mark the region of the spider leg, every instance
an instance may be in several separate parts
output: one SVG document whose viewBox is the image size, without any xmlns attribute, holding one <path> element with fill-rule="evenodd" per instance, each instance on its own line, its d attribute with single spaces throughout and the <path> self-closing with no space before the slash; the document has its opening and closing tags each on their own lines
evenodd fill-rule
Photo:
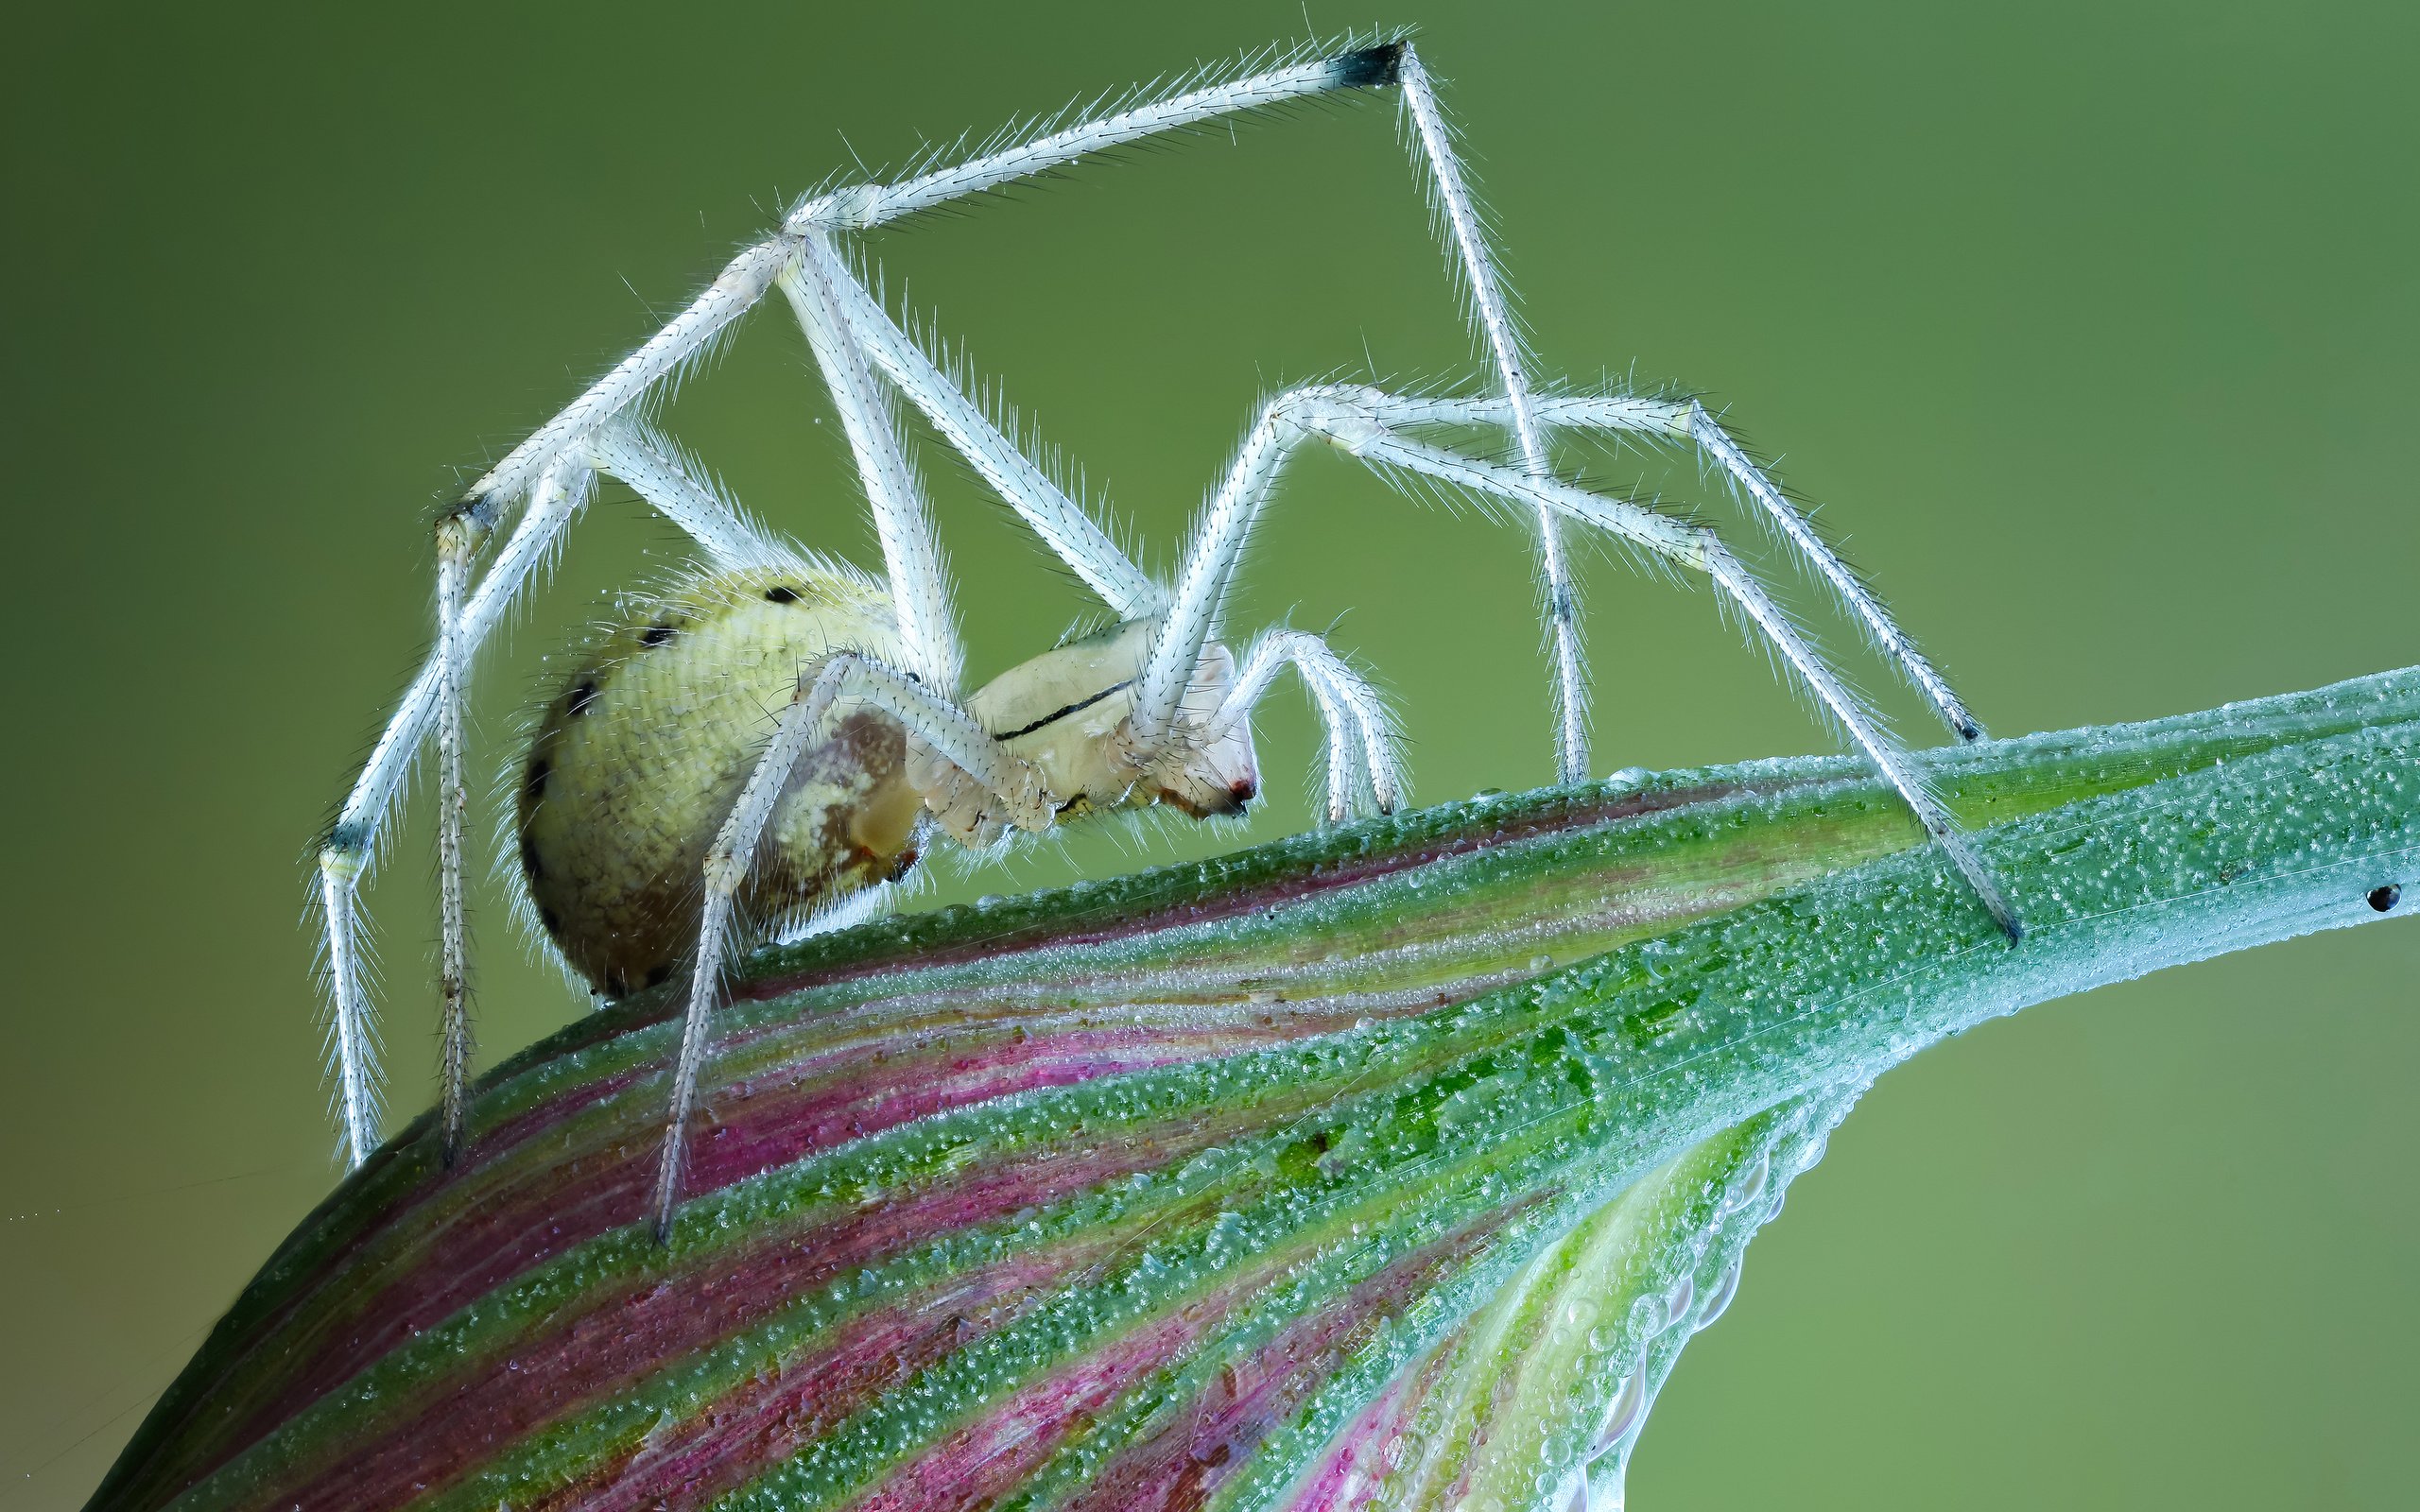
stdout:
<svg viewBox="0 0 2420 1512">
<path fill-rule="evenodd" d="M 437 664 L 437 718 L 441 937 L 441 1061 L 443 1159 L 449 1167 L 459 1158 L 463 1141 L 472 1045 L 467 986 L 467 930 L 462 875 L 463 825 L 467 801 L 463 773 L 463 714 L 465 659 L 461 631 L 466 582 L 475 540 L 471 522 L 458 510 L 444 516 L 438 528 Z"/>
<path fill-rule="evenodd" d="M 1404 46 L 1398 74 L 1411 131 L 1428 173 L 1432 199 L 1447 241 L 1456 257 L 1470 301 L 1470 317 L 1488 350 L 1501 384 L 1505 423 L 1517 440 L 1527 472 L 1539 478 L 1551 475 L 1551 464 L 1537 416 L 1518 333 L 1510 314 L 1478 207 L 1454 149 L 1453 134 L 1429 77 L 1411 45 Z M 1542 504 L 1534 509 L 1542 590 L 1554 664 L 1559 779 L 1565 783 L 1585 781 L 1590 770 L 1586 709 L 1586 681 L 1575 584 L 1561 535 L 1561 519 Z"/>
<path fill-rule="evenodd" d="M 1282 394 L 1264 409 L 1213 498 L 1180 575 L 1177 599 L 1137 684 L 1134 719 L 1137 743 L 1167 738 L 1182 684 L 1174 679 L 1197 659 L 1253 524 L 1288 452 L 1312 436 L 1386 471 L 1413 473 L 1517 505 L 1543 506 L 1705 575 L 1734 602 L 1919 819 L 2012 939 L 2020 937 L 2021 925 L 1996 880 L 1906 755 L 1795 628 L 1759 583 L 1711 531 L 1556 479 L 1481 461 L 1404 435 L 1385 422 L 1389 395 L 1358 386 L 1314 386 Z"/>
<path fill-rule="evenodd" d="M 2012 943 L 2022 938 L 2023 925 L 1995 877 L 1906 754 L 1790 622 L 1755 577 L 1708 528 L 1685 524 L 1624 500 L 1605 497 L 1557 479 L 1540 479 L 1401 435 L 1366 413 L 1355 415 L 1349 394 L 1342 404 L 1308 406 L 1305 421 L 1340 447 L 1363 459 L 1510 500 L 1547 504 L 1562 514 L 1616 534 L 1681 565 L 1704 573 L 1740 610 L 1911 811 L 1974 891 Z"/>
<path fill-rule="evenodd" d="M 401 698 L 318 851 L 319 900 L 323 916 L 340 1125 L 349 1164 L 358 1165 L 376 1143 L 376 1068 L 360 934 L 358 891 L 375 858 L 379 834 L 422 744 L 435 732 L 440 743 L 441 978 L 446 1022 L 442 1058 L 449 1152 L 459 1149 L 470 1049 L 464 967 L 468 939 L 462 918 L 460 817 L 464 802 L 459 706 L 472 661 L 588 499 L 596 472 L 621 478 L 723 563 L 739 566 L 782 558 L 784 549 L 753 531 L 729 502 L 689 474 L 668 442 L 639 426 L 617 421 L 595 431 L 578 457 L 560 459 L 543 474 L 520 518 L 475 587 L 466 593 L 469 564 L 495 518 L 484 505 L 458 506 L 439 521 L 440 617 L 436 649 Z"/>
<path fill-rule="evenodd" d="M 898 718 L 917 739 L 980 787 L 983 810 L 998 808 L 1019 828 L 1039 832 L 1050 828 L 1054 809 L 1032 766 L 1008 751 L 959 707 L 928 691 L 917 676 L 845 651 L 825 661 L 810 680 L 804 677 L 709 850 L 703 870 L 704 906 L 658 1174 L 653 1217 L 658 1241 L 666 1238 L 683 1177 L 686 1132 L 705 1056 L 707 1022 L 719 996 L 721 972 L 731 942 L 735 899 L 792 770 L 842 700 L 869 703 Z"/>
<path fill-rule="evenodd" d="M 866 354 L 1049 546 L 1114 609 L 1128 619 L 1151 617 L 1167 608 L 1168 593 L 1141 571 L 1076 502 L 1068 497 L 889 316 L 859 281 L 836 264 L 828 268 L 842 318 Z M 1389 720 L 1371 685 L 1315 636 L 1287 629 L 1264 638 L 1204 738 L 1214 738 L 1246 715 L 1285 665 L 1297 666 L 1322 711 L 1328 733 L 1330 816 L 1341 819 L 1359 802 L 1358 771 L 1368 771 L 1370 795 L 1380 812 L 1392 812 L 1402 795 Z"/>
<path fill-rule="evenodd" d="M 492 467 L 463 494 L 463 504 L 520 498 L 561 455 L 576 452 L 596 431 L 625 412 L 658 382 L 697 359 L 720 334 L 756 303 L 796 255 L 795 238 L 783 233 L 746 249 L 683 311 Z"/>
<path fill-rule="evenodd" d="M 441 614 L 440 645 L 411 683 L 378 740 L 317 853 L 337 1074 L 339 1116 L 350 1165 L 359 1165 L 375 1143 L 377 1076 L 359 940 L 357 892 L 374 858 L 381 826 L 423 743 L 436 725 L 448 685 L 501 618 L 514 593 L 531 576 L 587 497 L 591 474 L 587 469 L 556 467 L 544 473 L 521 518 L 478 585 L 454 612 Z M 458 507 L 440 523 L 441 539 L 448 531 L 475 536 L 480 523 L 475 507 Z M 441 591 L 441 601 L 459 595 L 459 561 L 452 593 Z M 441 540 L 441 563 L 458 554 Z"/>
<path fill-rule="evenodd" d="M 1872 590 L 1823 538 L 1768 473 L 1696 399 L 1583 393 L 1533 396 L 1531 414 L 1545 427 L 1624 432 L 1690 444 L 1720 467 L 1735 486 L 1756 503 L 1780 535 L 1812 568 L 1877 647 L 1899 667 L 1955 733 L 1969 741 L 1981 738 L 1982 730 L 1966 707 Z M 1512 422 L 1512 407 L 1500 397 L 1471 399 L 1388 395 L 1379 403 L 1379 418 L 1391 426 L 1499 425 Z"/>
<path fill-rule="evenodd" d="M 889 316 L 855 276 L 841 269 L 832 279 L 847 326 L 867 355 L 1036 534 L 1119 615 L 1130 620 L 1149 617 L 1166 608 L 1167 593 L 1138 567 L 1076 501 L 1070 499 Z"/>
<path fill-rule="evenodd" d="M 946 572 L 919 491 L 903 455 L 887 395 L 879 389 L 840 310 L 838 281 L 848 276 L 826 238 L 817 232 L 806 237 L 798 259 L 779 280 L 826 380 L 860 473 L 884 557 L 908 669 L 944 696 L 956 691 L 963 659 L 954 627 Z"/>
<path fill-rule="evenodd" d="M 794 565 L 795 553 L 750 521 L 734 501 L 700 477 L 700 471 L 672 441 L 645 423 L 624 418 L 600 428 L 589 441 L 588 452 L 597 471 L 628 485 L 645 501 L 703 549 L 718 567 L 733 569 Z"/>
<path fill-rule="evenodd" d="M 797 207 L 785 221 L 785 230 L 795 235 L 818 230 L 859 231 L 911 215 L 960 198 L 989 192 L 1152 136 L 1191 129 L 1215 119 L 1346 90 L 1380 88 L 1395 83 L 1408 48 L 1401 43 L 1385 43 L 1298 62 L 1150 100 L 1046 134 L 1003 151 L 987 153 L 890 184 L 857 185 L 815 197 Z"/>
<path fill-rule="evenodd" d="M 1135 104 L 1000 151 L 985 153 L 889 184 L 856 184 L 810 198 L 790 211 L 778 232 L 742 250 L 692 302 L 485 472 L 464 494 L 462 503 L 518 499 L 560 455 L 579 449 L 596 431 L 625 413 L 656 385 L 694 363 L 794 265 L 805 241 L 823 232 L 865 231 L 966 196 L 986 193 L 1155 135 L 1196 128 L 1219 117 L 1255 112 L 1320 94 L 1393 85 L 1404 46 L 1391 43 L 1297 62 Z"/>
<path fill-rule="evenodd" d="M 1305 631 L 1283 628 L 1266 632 L 1245 656 L 1226 699 L 1204 729 L 1202 739 L 1214 742 L 1248 715 L 1288 664 L 1296 669 L 1322 713 L 1328 757 L 1326 797 L 1330 821 L 1340 823 L 1358 808 L 1364 791 L 1378 813 L 1392 813 L 1403 800 L 1402 783 L 1394 754 L 1392 718 L 1373 687 L 1320 637 Z M 1366 788 L 1358 779 L 1366 773 Z"/>
</svg>

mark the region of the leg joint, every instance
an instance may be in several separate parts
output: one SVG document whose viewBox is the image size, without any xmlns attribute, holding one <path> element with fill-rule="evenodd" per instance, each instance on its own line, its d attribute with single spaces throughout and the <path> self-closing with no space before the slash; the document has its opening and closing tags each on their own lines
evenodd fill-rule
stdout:
<svg viewBox="0 0 2420 1512">
<path fill-rule="evenodd" d="M 1366 385 L 1306 385 L 1286 391 L 1269 404 L 1266 413 L 1276 423 L 1318 438 L 1356 456 L 1392 434 L 1378 417 L 1383 393 Z"/>
<path fill-rule="evenodd" d="M 461 501 L 440 515 L 434 526 L 434 536 L 441 561 L 458 562 L 466 560 L 492 530 L 501 511 L 492 492 Z"/>
<path fill-rule="evenodd" d="M 357 881 L 367 867 L 372 838 L 370 826 L 358 820 L 338 821 L 320 844 L 317 859 L 318 868 L 323 876 L 347 884 Z"/>
</svg>

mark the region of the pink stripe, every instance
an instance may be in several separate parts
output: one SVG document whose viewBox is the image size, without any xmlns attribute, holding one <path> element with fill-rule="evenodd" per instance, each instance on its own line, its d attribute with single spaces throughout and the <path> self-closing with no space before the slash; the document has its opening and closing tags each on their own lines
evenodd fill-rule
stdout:
<svg viewBox="0 0 2420 1512">
<path fill-rule="evenodd" d="M 1432 1288 L 1448 1273 L 1469 1263 L 1507 1225 L 1538 1200 L 1534 1198 L 1486 1217 L 1378 1272 L 1322 1310 L 1294 1321 L 1272 1341 L 1224 1366 L 1208 1389 L 1181 1413 L 1164 1416 L 1162 1429 L 1127 1446 L 1067 1503 L 1068 1512 L 1121 1512 L 1147 1507 L 1170 1512 L 1192 1512 L 1205 1503 L 1221 1481 L 1247 1463 L 1261 1441 L 1288 1418 L 1415 1297 Z"/>
<path fill-rule="evenodd" d="M 1132 913 L 1088 932 L 1066 931 L 1062 920 L 1034 926 L 1028 931 L 960 945 L 920 949 L 912 946 L 862 953 L 844 965 L 760 979 L 740 989 L 745 997 L 764 999 L 890 971 L 908 958 L 917 968 L 1008 958 L 1026 949 L 1045 946 L 1054 951 L 1079 949 L 1181 925 L 1206 922 L 1270 908 L 1478 850 L 1587 829 L 1750 793 L 1780 791 L 1796 783 L 1714 783 L 1665 792 L 1622 794 L 1582 803 L 1549 803 L 1512 816 L 1482 835 L 1460 830 L 1442 843 L 1376 852 L 1277 878 L 1255 888 L 1220 894 L 1215 902 L 1180 902 Z"/>
<path fill-rule="evenodd" d="M 973 1172 L 963 1181 L 916 1194 L 895 1194 L 824 1226 L 779 1237 L 685 1273 L 665 1272 L 596 1287 L 548 1323 L 549 1332 L 520 1342 L 510 1361 L 481 1379 L 458 1382 L 445 1398 L 424 1404 L 406 1419 L 343 1435 L 353 1452 L 281 1500 L 373 1512 L 453 1481 L 493 1453 L 496 1445 L 518 1439 L 765 1318 L 803 1293 L 938 1235 L 987 1222 L 1181 1158 L 1232 1132 L 1207 1124 L 1169 1144 L 1134 1145 L 1101 1154 L 1038 1156 L 1014 1166 Z"/>
<path fill-rule="evenodd" d="M 631 1452 L 594 1465 L 580 1479 L 528 1505 L 527 1512 L 637 1512 L 668 1504 L 697 1505 L 757 1475 L 869 1406 L 900 1382 L 1016 1320 L 1043 1301 L 1041 1288 L 1115 1250 L 1118 1238 L 1102 1236 L 957 1279 L 844 1327 L 823 1347 L 780 1366 L 666 1432 L 652 1433 Z"/>
<path fill-rule="evenodd" d="M 1341 1433 L 1284 1508 L 1284 1512 L 1359 1512 L 1364 1494 L 1386 1473 L 1382 1456 L 1387 1446 L 1403 1428 L 1408 1406 L 1417 1400 L 1408 1377 L 1398 1377 Z"/>
<path fill-rule="evenodd" d="M 302 1361 L 277 1394 L 221 1441 L 204 1474 L 391 1349 L 557 1254 L 644 1216 L 651 1193 L 657 1144 L 610 1126 L 590 1136 L 614 1140 L 610 1159 L 590 1146 L 561 1154 L 543 1167 L 516 1169 L 504 1189 L 481 1191 L 475 1166 L 435 1185 L 448 1211 L 424 1211 L 411 1231 L 414 1242 L 332 1274 L 316 1291 L 344 1302 L 298 1326 L 299 1304 L 262 1323 L 257 1337 L 275 1332 L 285 1356 Z M 897 1083 L 912 1068 L 892 1055 L 875 1076 L 864 1065 L 841 1067 L 832 1087 L 805 1078 L 768 1092 L 738 1087 L 718 1096 L 726 1119 L 693 1131 L 688 1194 L 691 1199 L 846 1142 L 950 1108 L 1010 1094 L 1164 1063 L 1184 1048 L 1216 1054 L 1218 1045 L 1158 1044 L 1167 1054 L 1057 1057 L 1065 1041 L 1029 1037 L 982 1064 L 965 1057 L 951 1064 L 977 1068 L 922 1085 Z M 1137 1052 L 1153 1038 L 1121 1033 L 1098 1038 L 1129 1040 Z"/>
</svg>

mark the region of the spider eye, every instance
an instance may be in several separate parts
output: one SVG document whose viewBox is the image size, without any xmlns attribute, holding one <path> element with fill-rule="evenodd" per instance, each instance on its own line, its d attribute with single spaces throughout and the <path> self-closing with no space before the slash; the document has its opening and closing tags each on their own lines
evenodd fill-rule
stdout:
<svg viewBox="0 0 2420 1512">
<path fill-rule="evenodd" d="M 2401 900 L 2401 890 L 2398 885 L 2390 884 L 2376 888 L 2367 894 L 2367 902 L 2376 912 L 2384 913 L 2395 908 Z"/>
</svg>

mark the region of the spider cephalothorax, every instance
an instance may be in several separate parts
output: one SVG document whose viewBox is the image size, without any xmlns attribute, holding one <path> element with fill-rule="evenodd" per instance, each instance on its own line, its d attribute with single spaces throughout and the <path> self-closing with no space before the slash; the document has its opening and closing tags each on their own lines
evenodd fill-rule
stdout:
<svg viewBox="0 0 2420 1512">
<path fill-rule="evenodd" d="M 686 1014 L 656 1196 L 659 1231 L 681 1196 L 683 1142 L 725 953 L 738 921 L 811 924 L 910 867 L 930 830 L 975 847 L 1109 809 L 1165 805 L 1201 818 L 1239 810 L 1258 787 L 1248 716 L 1281 669 L 1296 668 L 1323 715 L 1330 816 L 1395 806 L 1400 796 L 1387 717 L 1368 684 L 1316 636 L 1281 628 L 1234 657 L 1217 635 L 1246 541 L 1289 455 L 1314 442 L 1363 460 L 1390 481 L 1452 490 L 1535 528 L 1551 658 L 1558 775 L 1575 782 L 1589 772 L 1577 608 L 1560 531 L 1573 522 L 1708 578 L 1890 782 L 2013 940 L 2016 915 L 1912 764 L 1714 532 L 1560 475 L 1548 441 L 1560 430 L 1610 433 L 1693 450 L 1752 502 L 1960 736 L 1979 733 L 1967 711 L 1879 603 L 1711 414 L 1692 398 L 1629 392 L 1547 393 L 1535 388 L 1432 83 L 1408 43 L 1388 43 L 1272 59 L 973 157 L 809 197 L 666 326 L 487 472 L 439 524 L 437 649 L 377 745 L 320 854 L 343 1124 L 354 1160 L 372 1143 L 372 1067 L 354 902 L 381 822 L 424 739 L 439 748 L 445 1146 L 449 1159 L 466 1141 L 469 1042 L 462 900 L 462 690 L 471 657 L 604 475 L 618 479 L 695 541 L 707 564 L 673 591 L 639 604 L 551 702 L 521 775 L 517 833 L 530 897 L 545 931 L 574 968 L 609 996 L 644 988 L 690 964 Z M 842 244 L 949 201 L 986 194 L 1132 143 L 1296 100 L 1395 91 L 1490 365 L 1490 386 L 1459 397 L 1315 384 L 1270 400 L 1216 490 L 1172 582 L 1145 574 L 870 293 Z M 879 578 L 804 553 L 754 526 L 642 417 L 652 394 L 775 288 L 795 314 L 846 434 L 885 558 Z M 893 415 L 895 397 L 910 406 L 1109 608 L 1112 627 L 1061 644 L 963 696 L 949 587 Z M 1459 439 L 1475 429 L 1507 438 L 1518 463 L 1497 461 Z M 474 588 L 471 570 L 496 532 L 505 532 Z"/>
</svg>

